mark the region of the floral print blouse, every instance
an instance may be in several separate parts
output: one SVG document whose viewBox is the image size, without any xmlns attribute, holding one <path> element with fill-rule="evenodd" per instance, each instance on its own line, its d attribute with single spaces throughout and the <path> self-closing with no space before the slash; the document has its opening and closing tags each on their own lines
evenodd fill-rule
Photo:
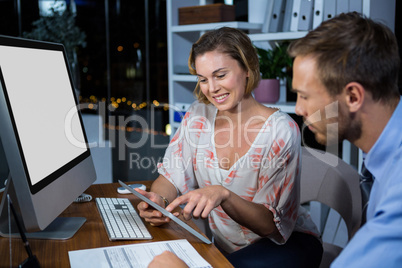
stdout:
<svg viewBox="0 0 402 268">
<path fill-rule="evenodd" d="M 281 236 L 268 237 L 277 244 L 285 243 L 293 231 L 305 232 L 319 237 L 319 233 L 306 210 L 300 206 L 299 195 L 299 188 L 301 160 L 300 134 L 299 127 L 288 115 L 279 110 L 273 113 L 265 122 L 247 153 L 239 158 L 228 171 L 220 172 L 214 141 L 214 130 L 217 108 L 211 104 L 207 105 L 196 101 L 191 106 L 185 115 L 179 128 L 172 139 L 167 149 L 162 163 L 158 163 L 158 172 L 171 182 L 176 188 L 179 194 L 184 194 L 192 190 L 212 185 L 221 185 L 248 201 L 261 204 L 273 213 L 275 224 Z M 231 219 L 219 205 L 209 215 L 209 225 L 214 236 L 215 242 L 224 250 L 229 253 L 242 248 L 252 243 L 261 237 Z"/>
</svg>

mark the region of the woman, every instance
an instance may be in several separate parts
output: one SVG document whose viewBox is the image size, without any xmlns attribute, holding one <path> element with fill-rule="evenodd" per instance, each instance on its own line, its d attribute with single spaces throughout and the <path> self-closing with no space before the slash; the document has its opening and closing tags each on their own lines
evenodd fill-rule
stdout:
<svg viewBox="0 0 402 268">
<path fill-rule="evenodd" d="M 258 56 L 248 36 L 239 30 L 225 27 L 204 34 L 192 47 L 189 59 L 190 72 L 199 78 L 195 91 L 198 101 L 194 102 L 185 115 L 180 127 L 167 148 L 163 162 L 157 167 L 160 175 L 153 184 L 150 192 L 138 191 L 165 207 L 170 211 L 182 204 L 186 204 L 182 211 L 184 218 L 207 218 L 217 246 L 235 267 L 283 267 L 287 266 L 302 267 L 317 267 L 321 261 L 322 247 L 317 230 L 307 213 L 300 205 L 299 198 L 300 159 L 300 135 L 298 126 L 288 115 L 274 108 L 267 107 L 257 102 L 250 93 L 258 84 L 260 79 Z M 171 220 L 142 201 L 138 206 L 141 216 L 153 225 L 160 225 Z"/>
</svg>

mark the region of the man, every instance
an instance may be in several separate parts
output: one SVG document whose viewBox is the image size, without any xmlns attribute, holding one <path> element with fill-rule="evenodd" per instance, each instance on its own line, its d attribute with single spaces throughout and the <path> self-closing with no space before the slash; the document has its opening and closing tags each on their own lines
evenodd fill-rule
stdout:
<svg viewBox="0 0 402 268">
<path fill-rule="evenodd" d="M 292 88 L 297 94 L 296 113 L 305 119 L 305 123 L 314 134 L 317 141 L 326 145 L 339 142 L 346 139 L 361 149 L 366 154 L 365 166 L 372 174 L 374 179 L 367 210 L 367 220 L 330 267 L 401 267 L 402 263 L 402 104 L 397 85 L 398 72 L 400 63 L 397 43 L 394 35 L 388 28 L 356 13 L 346 13 L 324 22 L 317 28 L 307 34 L 304 38 L 294 41 L 289 48 L 289 53 L 294 59 Z M 337 129 L 332 128 L 337 125 Z"/>
</svg>

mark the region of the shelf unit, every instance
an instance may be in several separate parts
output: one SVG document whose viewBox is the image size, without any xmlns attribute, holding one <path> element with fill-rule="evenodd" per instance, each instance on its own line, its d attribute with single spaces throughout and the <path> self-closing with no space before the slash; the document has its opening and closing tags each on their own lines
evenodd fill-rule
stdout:
<svg viewBox="0 0 402 268">
<path fill-rule="evenodd" d="M 247 22 L 239 21 L 186 25 L 179 25 L 178 20 L 178 10 L 180 7 L 212 4 L 213 0 L 167 0 L 168 63 L 168 76 L 169 98 L 170 111 L 169 114 L 169 121 L 172 128 L 172 135 L 175 133 L 180 123 L 174 121 L 174 112 L 181 109 L 177 104 L 190 104 L 195 100 L 193 93 L 196 83 L 196 77 L 189 74 L 187 64 L 188 57 L 192 45 L 205 31 L 216 29 L 225 26 L 236 28 L 248 31 L 250 39 L 257 46 L 266 48 L 272 45 L 273 42 L 279 42 L 287 40 L 294 40 L 302 37 L 306 35 L 307 31 L 263 33 L 261 31 L 265 16 L 267 3 L 275 0 L 248 0 L 248 12 L 249 18 Z M 395 13 L 395 0 L 388 0 L 385 4 L 383 0 L 361 0 L 356 6 L 360 8 L 363 14 L 375 20 L 380 20 L 394 31 Z M 286 88 L 282 82 L 279 102 L 275 104 L 267 104 L 267 105 L 280 108 L 283 112 L 294 113 L 295 103 L 286 102 Z M 348 163 L 353 164 L 358 168 L 361 164 L 361 154 L 359 154 L 358 164 L 352 163 L 356 157 L 352 155 L 354 150 L 349 142 L 344 142 L 342 158 Z M 360 0 L 354 0 L 354 5 Z"/>
<path fill-rule="evenodd" d="M 262 27 L 261 23 L 257 23 L 238 21 L 188 25 L 179 25 L 178 20 L 178 10 L 180 7 L 193 6 L 212 4 L 213 1 L 199 0 L 167 0 L 167 15 L 168 47 L 168 75 L 169 97 L 169 104 L 170 108 L 169 115 L 169 121 L 172 128 L 172 135 L 176 131 L 180 123 L 174 121 L 174 112 L 182 109 L 177 104 L 190 104 L 195 100 L 193 93 L 196 83 L 196 77 L 189 74 L 187 63 L 192 44 L 197 41 L 202 34 L 209 30 L 216 29 L 224 26 L 236 28 L 244 30 L 258 32 Z"/>
<path fill-rule="evenodd" d="M 187 61 L 189 52 L 193 43 L 204 33 L 209 30 L 216 29 L 225 26 L 244 30 L 250 32 L 250 39 L 254 42 L 264 42 L 273 40 L 277 41 L 286 40 L 293 40 L 304 36 L 308 32 L 268 33 L 261 33 L 262 24 L 265 17 L 262 11 L 266 8 L 258 8 L 262 5 L 266 5 L 266 0 L 253 0 L 249 8 L 250 18 L 248 22 L 240 21 L 188 25 L 179 25 L 178 20 L 178 10 L 180 7 L 210 4 L 214 1 L 198 0 L 167 0 L 167 16 L 168 38 L 168 66 L 169 104 L 171 108 L 169 114 L 169 121 L 172 128 L 172 134 L 176 131 L 180 123 L 174 121 L 174 112 L 181 109 L 178 104 L 188 103 L 189 104 L 194 101 L 193 90 L 196 84 L 196 77 L 188 73 Z M 284 91 L 282 86 L 281 98 L 278 103 L 272 105 L 277 107 L 288 113 L 294 113 L 294 103 L 286 103 L 286 90 Z"/>
</svg>

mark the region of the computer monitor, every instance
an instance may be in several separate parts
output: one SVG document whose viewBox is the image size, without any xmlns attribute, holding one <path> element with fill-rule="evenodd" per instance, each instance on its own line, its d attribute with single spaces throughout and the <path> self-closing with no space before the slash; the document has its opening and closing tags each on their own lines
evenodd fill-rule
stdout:
<svg viewBox="0 0 402 268">
<path fill-rule="evenodd" d="M 91 156 L 69 69 L 65 51 L 63 45 L 51 43 L 4 36 L 0 36 L 0 140 L 3 146 L 9 171 L 7 185 L 0 206 L 0 235 L 5 236 L 10 236 L 9 231 L 9 214 L 6 195 L 9 195 L 21 218 L 28 237 L 51 239 L 65 239 L 70 237 L 85 223 L 85 218 L 64 218 L 59 216 L 70 204 L 96 180 L 95 170 Z M 11 236 L 19 236 L 18 231 L 12 222 Z"/>
</svg>

